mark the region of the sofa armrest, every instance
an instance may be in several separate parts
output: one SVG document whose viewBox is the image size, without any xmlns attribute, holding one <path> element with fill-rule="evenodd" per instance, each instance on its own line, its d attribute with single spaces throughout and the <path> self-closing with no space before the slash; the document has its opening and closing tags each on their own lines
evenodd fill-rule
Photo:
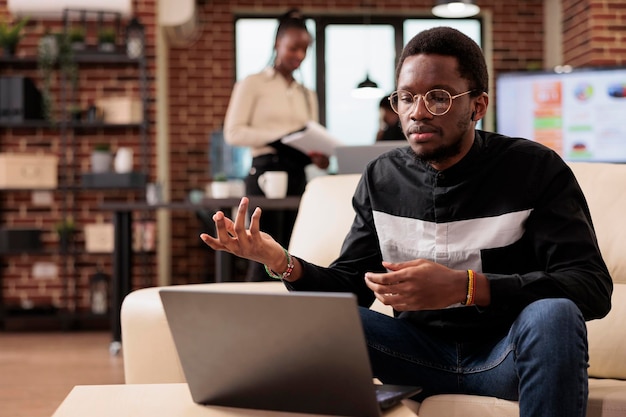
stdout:
<svg viewBox="0 0 626 417">
<path fill-rule="evenodd" d="M 123 348 L 125 383 L 130 384 L 153 383 L 173 383 L 186 382 L 160 299 L 159 293 L 160 287 L 151 287 L 133 291 L 125 297 L 121 310 L 121 323 Z M 199 291 L 205 290 L 265 292 L 287 291 L 282 282 L 234 282 L 181 285 L 177 288 Z"/>
</svg>

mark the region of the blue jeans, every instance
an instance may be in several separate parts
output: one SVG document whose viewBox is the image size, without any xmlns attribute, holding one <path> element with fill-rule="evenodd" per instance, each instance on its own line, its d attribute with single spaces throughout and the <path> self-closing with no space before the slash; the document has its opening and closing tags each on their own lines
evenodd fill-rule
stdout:
<svg viewBox="0 0 626 417">
<path fill-rule="evenodd" d="M 497 397 L 503 399 L 520 401 L 520 417 L 540 416 L 585 417 L 588 392 L 588 352 L 586 326 L 581 313 L 574 303 L 565 299 L 543 299 L 528 305 L 519 315 L 507 333 L 488 340 L 461 342 L 439 337 L 425 329 L 416 327 L 406 320 L 393 318 L 364 308 L 360 309 L 374 376 L 386 383 L 423 386 L 423 391 L 415 399 L 419 401 L 436 394 L 467 394 Z"/>
</svg>

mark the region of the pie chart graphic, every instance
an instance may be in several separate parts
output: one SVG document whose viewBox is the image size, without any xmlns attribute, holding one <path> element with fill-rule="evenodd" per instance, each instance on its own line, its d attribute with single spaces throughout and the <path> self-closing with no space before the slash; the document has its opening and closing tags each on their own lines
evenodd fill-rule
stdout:
<svg viewBox="0 0 626 417">
<path fill-rule="evenodd" d="M 624 83 L 617 83 L 609 85 L 608 90 L 608 94 L 610 97 L 619 98 L 626 98 L 626 82 Z"/>
<path fill-rule="evenodd" d="M 593 87 L 591 84 L 587 83 L 579 83 L 574 89 L 574 94 L 577 100 L 582 101 L 588 101 L 593 95 Z"/>
</svg>

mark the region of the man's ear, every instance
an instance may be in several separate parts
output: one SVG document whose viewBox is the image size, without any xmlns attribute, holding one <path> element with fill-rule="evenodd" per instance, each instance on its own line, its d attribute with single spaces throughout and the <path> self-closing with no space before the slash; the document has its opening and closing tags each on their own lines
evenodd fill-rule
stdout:
<svg viewBox="0 0 626 417">
<path fill-rule="evenodd" d="M 482 94 L 475 99 L 475 108 L 472 114 L 472 121 L 477 121 L 482 119 L 486 114 L 489 101 L 489 97 L 488 94 L 483 92 Z"/>
</svg>

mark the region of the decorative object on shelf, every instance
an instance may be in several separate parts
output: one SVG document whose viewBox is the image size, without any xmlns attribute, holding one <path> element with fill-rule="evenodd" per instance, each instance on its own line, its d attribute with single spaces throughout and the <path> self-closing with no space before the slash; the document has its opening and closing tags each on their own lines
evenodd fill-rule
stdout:
<svg viewBox="0 0 626 417">
<path fill-rule="evenodd" d="M 53 74 L 57 67 L 65 79 L 70 82 L 73 88 L 77 88 L 78 78 L 78 67 L 74 59 L 74 52 L 70 43 L 70 37 L 68 33 L 53 33 L 48 32 L 39 40 L 37 51 L 37 62 L 39 71 L 42 78 L 42 107 L 44 119 L 51 123 L 55 122 L 54 106 L 51 91 L 51 82 Z"/>
<path fill-rule="evenodd" d="M 109 300 L 109 283 L 112 277 L 99 270 L 90 277 L 90 292 L 91 312 L 94 314 L 105 314 L 108 312 Z"/>
<path fill-rule="evenodd" d="M 211 196 L 214 198 L 228 198 L 230 194 L 230 186 L 226 174 L 218 173 L 213 177 L 213 181 L 211 183 Z"/>
<path fill-rule="evenodd" d="M 76 231 L 76 226 L 72 217 L 67 217 L 60 221 L 55 224 L 55 230 L 58 236 L 60 248 L 64 251 L 68 250 L 70 246 Z"/>
<path fill-rule="evenodd" d="M 162 202 L 162 193 L 161 184 L 157 183 L 147 183 L 146 186 L 146 201 L 149 205 L 153 205 L 158 204 Z"/>
<path fill-rule="evenodd" d="M 195 204 L 200 204 L 202 201 L 204 197 L 204 191 L 200 189 L 193 189 L 189 191 L 188 195 L 188 199 L 190 203 Z"/>
<path fill-rule="evenodd" d="M 77 51 L 81 51 L 85 49 L 85 29 L 81 27 L 77 26 L 72 26 L 68 31 L 67 36 L 72 50 Z"/>
<path fill-rule="evenodd" d="M 79 105 L 70 105 L 69 108 L 69 112 L 71 119 L 72 122 L 80 122 L 82 121 L 83 111 Z"/>
<path fill-rule="evenodd" d="M 58 41 L 59 34 L 50 33 L 47 29 L 45 33 L 39 40 L 38 43 L 38 59 L 41 61 L 49 62 L 53 64 L 56 62 L 59 52 L 59 39 Z"/>
<path fill-rule="evenodd" d="M 132 223 L 133 235 L 132 249 L 137 252 L 150 252 L 155 250 L 156 246 L 156 221 L 135 221 Z"/>
<path fill-rule="evenodd" d="M 116 46 L 116 32 L 114 28 L 108 27 L 104 27 L 99 30 L 98 35 L 98 49 L 103 52 L 115 52 Z"/>
<path fill-rule="evenodd" d="M 86 121 L 90 123 L 92 123 L 100 121 L 101 119 L 98 114 L 98 109 L 93 100 L 88 101 L 88 106 L 86 112 Z"/>
<path fill-rule="evenodd" d="M 115 156 L 114 163 L 114 169 L 116 173 L 128 173 L 132 172 L 133 168 L 133 149 L 128 147 L 120 147 L 117 151 Z"/>
<path fill-rule="evenodd" d="M 136 59 L 140 57 L 144 54 L 145 44 L 145 38 L 144 27 L 139 21 L 137 17 L 133 17 L 130 21 L 126 28 L 126 53 L 129 58 Z"/>
<path fill-rule="evenodd" d="M 91 154 L 91 173 L 105 173 L 110 172 L 112 164 L 113 158 L 110 147 L 109 143 L 101 143 L 95 145 L 93 150 Z"/>
<path fill-rule="evenodd" d="M 9 22 L 0 22 L 0 45 L 3 49 L 5 57 L 11 57 L 15 55 L 16 49 L 18 44 L 22 37 L 22 31 L 29 19 L 25 17 L 20 20 L 14 24 L 10 24 Z"/>
<path fill-rule="evenodd" d="M 38 69 L 42 79 L 42 110 L 44 118 L 49 122 L 53 122 L 53 105 L 50 91 L 52 75 L 59 55 L 59 34 L 53 34 L 47 31 L 40 39 L 38 43 L 37 56 Z"/>
</svg>

